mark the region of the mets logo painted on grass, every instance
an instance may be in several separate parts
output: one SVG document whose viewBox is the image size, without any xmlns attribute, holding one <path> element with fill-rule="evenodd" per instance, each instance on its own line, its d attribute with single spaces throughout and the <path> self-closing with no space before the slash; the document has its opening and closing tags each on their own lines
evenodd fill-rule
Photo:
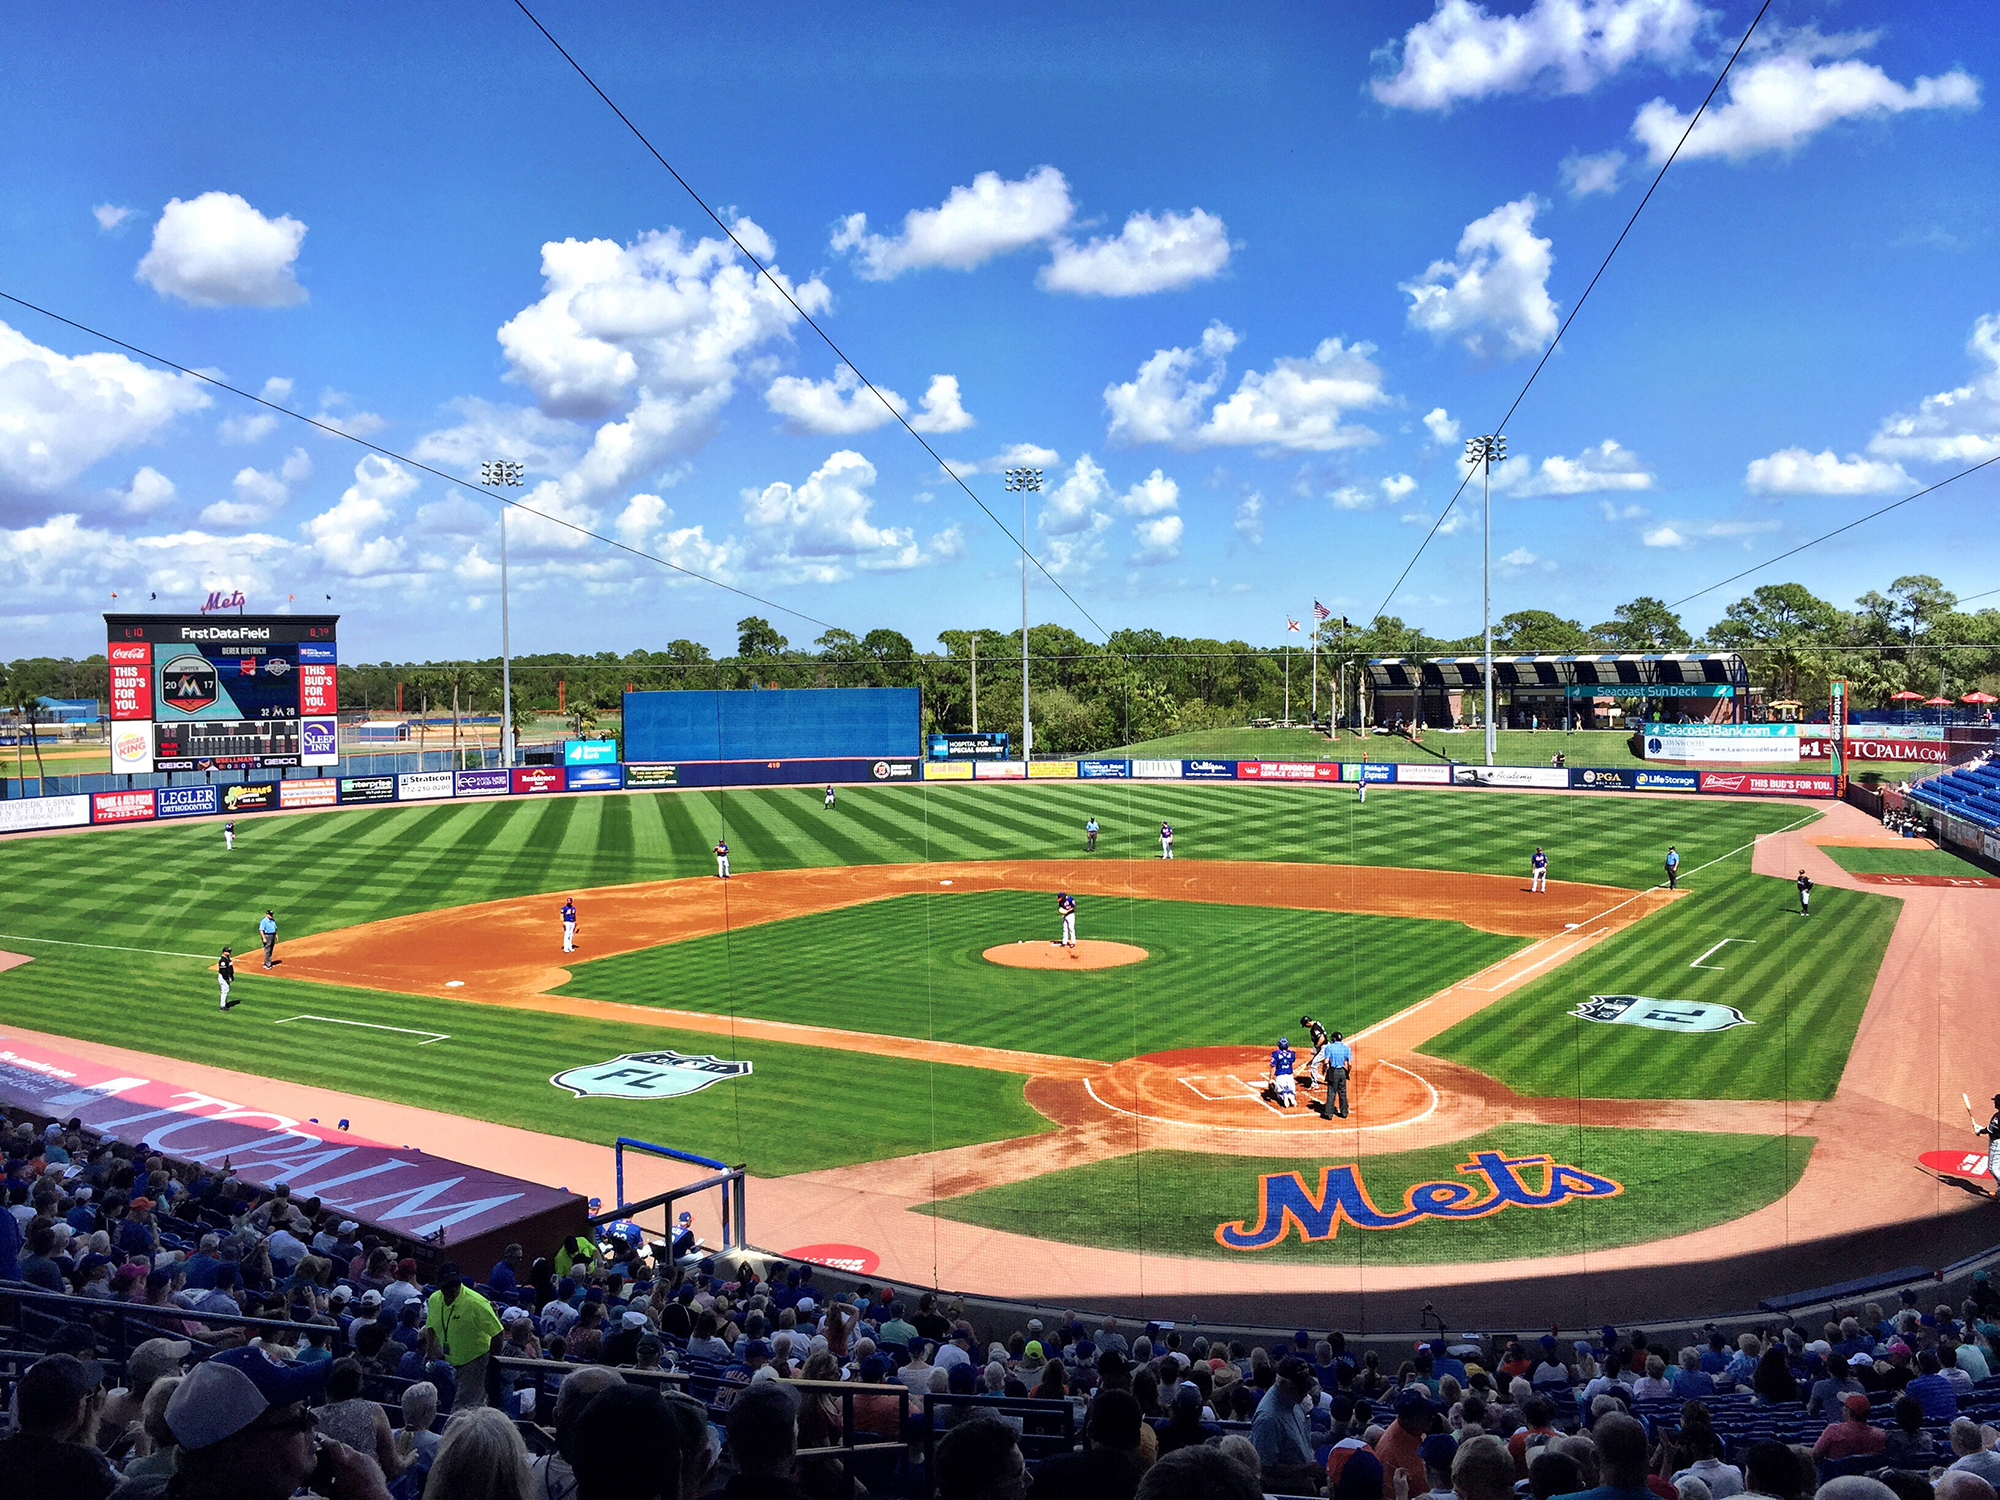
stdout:
<svg viewBox="0 0 2000 1500">
<path fill-rule="evenodd" d="M 1595 995 L 1569 1013 L 1575 1017 L 1608 1023 L 1630 1025 L 1671 1032 L 1708 1033 L 1723 1031 L 1739 1025 L 1755 1024 L 1734 1007 L 1715 1003 L 1663 1000 L 1635 995 Z"/>
<path fill-rule="evenodd" d="M 571 1090 L 575 1097 L 609 1097 L 629 1099 L 663 1099 L 688 1095 L 729 1079 L 751 1075 L 754 1066 L 748 1061 L 722 1060 L 713 1055 L 694 1055 L 667 1050 L 622 1055 L 605 1062 L 567 1069 L 550 1077 L 551 1084 Z"/>
<path fill-rule="evenodd" d="M 1455 1169 L 1470 1179 L 1423 1182 L 1407 1188 L 1402 1209 L 1386 1213 L 1372 1202 L 1354 1164 L 1321 1168 L 1317 1191 L 1309 1188 L 1298 1170 L 1260 1176 L 1258 1212 L 1254 1225 L 1244 1220 L 1217 1226 L 1214 1238 L 1227 1249 L 1250 1251 L 1272 1248 L 1294 1230 L 1306 1242 L 1334 1239 L 1343 1223 L 1365 1230 L 1394 1230 L 1428 1219 L 1459 1221 L 1489 1217 L 1509 1207 L 1550 1208 L 1574 1199 L 1616 1197 L 1625 1191 L 1621 1183 L 1554 1160 L 1546 1154 L 1512 1159 L 1498 1152 L 1480 1151 Z M 1526 1179 L 1522 1170 L 1540 1177 L 1539 1187 Z"/>
</svg>

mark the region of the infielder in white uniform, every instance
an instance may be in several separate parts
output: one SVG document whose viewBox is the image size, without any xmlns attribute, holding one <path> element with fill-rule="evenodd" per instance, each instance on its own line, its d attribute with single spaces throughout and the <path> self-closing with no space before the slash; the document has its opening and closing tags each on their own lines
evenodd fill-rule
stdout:
<svg viewBox="0 0 2000 1500">
<path fill-rule="evenodd" d="M 1537 846 L 1531 859 L 1532 878 L 1531 891 L 1546 893 L 1547 867 L 1547 856 L 1541 847 Z"/>
<path fill-rule="evenodd" d="M 226 851 L 232 851 L 235 835 L 233 820 L 225 822 L 223 829 Z"/>
<path fill-rule="evenodd" d="M 572 898 L 566 898 L 560 912 L 562 932 L 562 952 L 567 953 L 575 951 L 575 941 L 577 918 L 576 910 Z"/>
<path fill-rule="evenodd" d="M 728 879 L 730 875 L 729 860 L 729 848 L 725 841 L 719 840 L 713 850 L 716 860 L 718 878 Z"/>
<path fill-rule="evenodd" d="M 824 810 L 834 810 L 836 803 L 836 795 L 835 788 L 832 784 L 828 784 L 825 789 L 824 802 Z"/>
<path fill-rule="evenodd" d="M 1975 1135 L 1988 1137 L 1987 1159 L 1989 1175 L 1994 1183 L 1993 1191 L 1995 1198 L 2000 1198 L 2000 1093 L 1992 1097 L 1995 1110 L 1987 1126 L 1975 1128 Z"/>
<path fill-rule="evenodd" d="M 1076 947 L 1076 900 L 1066 892 L 1059 892 L 1058 901 L 1058 909 L 1061 919 L 1061 945 L 1072 950 Z"/>
<path fill-rule="evenodd" d="M 1170 860 L 1174 859 L 1173 846 L 1174 830 L 1170 824 L 1163 822 L 1160 829 L 1161 859 Z"/>
</svg>

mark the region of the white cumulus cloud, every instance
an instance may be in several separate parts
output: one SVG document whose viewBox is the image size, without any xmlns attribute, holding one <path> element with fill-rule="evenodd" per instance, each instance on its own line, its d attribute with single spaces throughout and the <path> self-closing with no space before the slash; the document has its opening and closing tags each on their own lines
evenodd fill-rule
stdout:
<svg viewBox="0 0 2000 1500">
<path fill-rule="evenodd" d="M 238 194 L 210 190 L 191 200 L 172 199 L 154 226 L 151 248 L 138 264 L 136 276 L 160 293 L 200 307 L 243 306 L 276 308 L 305 302 L 308 293 L 295 280 L 295 263 L 308 227 L 288 214 L 269 219 Z"/>
<path fill-rule="evenodd" d="M 209 407 L 210 397 L 193 377 L 159 372 L 122 355 L 104 352 L 67 357 L 37 344 L 12 327 L 0 321 L 0 483 L 41 493 L 61 487 L 108 454 L 155 439 L 178 415 Z"/>
<path fill-rule="evenodd" d="M 1392 502 L 1399 501 L 1417 487 L 1417 481 L 1409 474 L 1397 474 L 1380 480 L 1380 488 L 1387 499 Z"/>
<path fill-rule="evenodd" d="M 822 381 L 786 376 L 775 378 L 764 394 L 768 408 L 786 418 L 788 430 L 826 435 L 846 435 L 869 431 L 905 414 L 915 430 L 925 433 L 950 433 L 976 425 L 974 418 L 964 410 L 956 376 L 935 374 L 913 417 L 906 399 L 890 388 L 878 386 L 871 393 L 851 368 L 843 364 L 830 379 Z"/>
<path fill-rule="evenodd" d="M 412 456 L 425 463 L 456 470 L 468 478 L 477 478 L 482 461 L 504 460 L 522 463 L 531 474 L 556 474 L 574 464 L 582 448 L 583 435 L 575 424 L 547 416 L 535 408 L 504 405 L 469 396 L 448 402 L 446 407 L 460 419 L 456 425 L 425 433 L 412 449 Z"/>
<path fill-rule="evenodd" d="M 920 547 L 912 528 L 882 527 L 873 522 L 871 489 L 877 478 L 875 467 L 858 452 L 839 449 L 799 486 L 780 481 L 742 493 L 742 515 L 749 533 L 749 565 L 798 581 L 836 582 L 857 570 L 872 571 L 906 569 L 956 556 L 963 551 L 962 533 L 953 526 Z"/>
<path fill-rule="evenodd" d="M 104 233 L 116 232 L 134 213 L 133 209 L 106 202 L 95 206 L 91 211 L 100 231 Z"/>
<path fill-rule="evenodd" d="M 1442 445 L 1451 446 L 1458 444 L 1461 433 L 1460 423 L 1449 416 L 1445 408 L 1437 407 L 1426 414 L 1422 420 L 1434 441 Z"/>
<path fill-rule="evenodd" d="M 1158 565 L 1177 559 L 1184 528 L 1183 518 L 1176 513 L 1138 522 L 1133 529 L 1137 548 L 1132 560 L 1142 565 Z"/>
<path fill-rule="evenodd" d="M 1978 462 L 2000 453 L 2000 313 L 1977 318 L 1966 348 L 1978 367 L 1967 384 L 1923 398 L 1915 411 L 1898 413 L 1883 422 L 1868 447 L 1878 457 L 1929 463 Z"/>
<path fill-rule="evenodd" d="M 358 579 L 377 579 L 393 573 L 402 561 L 405 548 L 395 506 L 417 488 L 418 479 L 399 464 L 375 454 L 367 454 L 355 465 L 354 480 L 333 506 L 308 520 L 301 528 L 307 544 L 327 567 Z"/>
<path fill-rule="evenodd" d="M 1647 470 L 1635 454 L 1609 438 L 1573 458 L 1558 455 L 1544 458 L 1537 467 L 1530 458 L 1521 461 L 1518 480 L 1508 473 L 1511 483 L 1495 485 L 1517 496 L 1564 496 L 1611 491 L 1643 491 L 1653 489 L 1657 477 Z M 1496 482 L 1508 471 L 1503 467 L 1496 467 Z"/>
<path fill-rule="evenodd" d="M 1572 151 L 1560 164 L 1561 179 L 1571 198 L 1580 198 L 1600 193 L 1614 193 L 1619 185 L 1620 173 L 1627 159 L 1622 151 L 1611 150 L 1592 155 L 1582 155 Z"/>
<path fill-rule="evenodd" d="M 544 416 L 600 422 L 584 455 L 559 479 L 567 504 L 627 485 L 665 458 L 691 452 L 706 440 L 737 382 L 770 342 L 784 339 L 798 315 L 784 297 L 750 267 L 725 237 L 689 241 L 675 228 L 622 245 L 608 240 L 548 242 L 542 249 L 543 297 L 502 326 L 498 335 L 512 378 L 529 388 Z M 831 300 L 825 284 L 815 279 L 791 286 L 793 297 L 808 312 L 823 311 Z M 752 248 L 771 251 L 768 235 L 745 217 L 733 226 Z"/>
<path fill-rule="evenodd" d="M 1693 0 L 1534 0 L 1520 15 L 1493 15 L 1474 0 L 1437 0 L 1435 12 L 1382 52 L 1397 70 L 1372 82 L 1371 93 L 1384 105 L 1423 110 L 1448 110 L 1460 102 L 1532 90 L 1557 95 L 1586 93 L 1631 64 L 1645 62 L 1673 70 L 1690 60 L 1694 42 L 1712 15 Z"/>
<path fill-rule="evenodd" d="M 1848 119 L 1882 119 L 1912 111 L 1978 108 L 1981 82 L 1960 68 L 1900 85 L 1878 67 L 1846 54 L 1866 49 L 1873 35 L 1823 37 L 1807 29 L 1794 35 L 1776 52 L 1734 68 L 1726 85 L 1727 97 L 1706 111 L 1680 151 L 1680 159 L 1721 156 L 1735 162 L 1768 151 L 1792 152 L 1826 127 Z M 1690 117 L 1659 97 L 1639 109 L 1631 130 L 1655 165 L 1666 160 L 1686 131 Z"/>
<path fill-rule="evenodd" d="M 117 502 L 119 510 L 131 515 L 146 515 L 162 509 L 175 498 L 177 491 L 171 480 L 150 466 L 142 466 L 135 473 L 127 487 L 106 492 Z"/>
<path fill-rule="evenodd" d="M 213 503 L 202 511 L 202 520 L 215 525 L 244 525 L 261 523 L 270 519 L 289 501 L 293 487 L 309 479 L 314 471 L 312 461 L 304 449 L 295 447 L 276 471 L 265 471 L 246 466 L 237 473 L 232 483 L 235 499 Z"/>
<path fill-rule="evenodd" d="M 1690 549 L 1703 540 L 1739 540 L 1745 550 L 1753 549 L 1757 537 L 1779 530 L 1782 524 L 1776 520 L 1692 522 L 1675 520 L 1647 530 L 1640 537 L 1646 547 L 1665 549 Z"/>
<path fill-rule="evenodd" d="M 1899 464 L 1868 459 L 1855 453 L 1842 460 L 1831 449 L 1815 454 L 1801 447 L 1792 447 L 1748 463 L 1744 484 L 1751 493 L 1778 494 L 1853 495 L 1879 494 L 1914 488 L 1914 482 Z"/>
<path fill-rule="evenodd" d="M 1051 262 L 1039 273 L 1038 282 L 1046 290 L 1118 297 L 1134 296 L 1183 287 L 1218 275 L 1227 263 L 1231 247 L 1223 220 L 1196 207 L 1185 215 L 1169 211 L 1158 216 L 1143 212 L 1132 214 L 1116 237 L 1096 237 L 1081 246 L 1063 238 L 1054 243 Z"/>
<path fill-rule="evenodd" d="M 1555 333 L 1559 322 L 1546 285 L 1552 267 L 1551 240 L 1533 235 L 1533 222 L 1542 204 L 1533 195 L 1505 204 L 1467 226 L 1458 243 L 1455 260 L 1434 260 L 1420 279 L 1399 286 L 1411 299 L 1408 322 L 1440 339 L 1457 336 L 1475 356 L 1511 358 L 1538 352 Z"/>
<path fill-rule="evenodd" d="M 1153 516 L 1176 509 L 1179 495 L 1179 487 L 1175 481 L 1165 476 L 1161 469 L 1155 468 L 1148 478 L 1131 486 L 1120 500 L 1121 507 L 1128 515 Z"/>
<path fill-rule="evenodd" d="M 1238 535 L 1252 547 L 1260 547 L 1264 539 L 1264 501 L 1260 492 L 1254 492 L 1241 500 L 1236 508 L 1233 525 Z"/>
<path fill-rule="evenodd" d="M 1301 451 L 1330 451 L 1374 442 L 1373 430 L 1345 419 L 1350 412 L 1386 402 L 1382 373 L 1372 360 L 1373 345 L 1327 338 L 1306 358 L 1279 357 L 1269 371 L 1245 371 L 1235 391 L 1209 408 L 1207 403 L 1220 391 L 1226 371 L 1226 357 L 1239 340 L 1233 329 L 1212 322 L 1197 347 L 1160 349 L 1142 364 L 1134 380 L 1105 388 L 1104 399 L 1111 416 L 1109 436 L 1116 443 L 1167 442 L 1181 447 L 1254 446 Z"/>
<path fill-rule="evenodd" d="M 260 441 L 277 427 L 280 419 L 277 414 L 263 408 L 255 408 L 224 418 L 218 425 L 218 436 L 224 444 L 245 445 Z M 294 385 L 290 378 L 272 377 L 265 381 L 261 393 L 264 400 L 283 405 L 289 398 Z"/>
<path fill-rule="evenodd" d="M 1070 222 L 1074 209 L 1066 181 L 1059 170 L 1045 164 L 1018 180 L 1005 180 L 995 171 L 980 172 L 969 186 L 955 186 L 940 206 L 906 213 L 900 233 L 887 236 L 868 232 L 865 213 L 847 215 L 831 238 L 831 249 L 851 253 L 858 273 L 868 280 L 887 280 L 909 270 L 937 267 L 967 271 L 994 257 L 1053 238 Z"/>
</svg>

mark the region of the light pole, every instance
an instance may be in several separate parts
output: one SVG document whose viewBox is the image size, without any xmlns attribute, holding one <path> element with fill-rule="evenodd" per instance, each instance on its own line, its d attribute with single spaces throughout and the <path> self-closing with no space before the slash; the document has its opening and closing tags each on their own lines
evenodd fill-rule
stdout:
<svg viewBox="0 0 2000 1500">
<path fill-rule="evenodd" d="M 509 630 L 508 584 L 507 513 L 510 503 L 503 498 L 500 507 L 500 524 L 502 563 L 502 624 L 503 698 L 500 742 L 502 765 L 511 766 L 514 760 L 514 739 L 511 709 L 511 660 Z M 525 467 L 522 463 L 502 460 L 481 462 L 481 484 L 497 487 L 519 487 L 525 483 Z"/>
<path fill-rule="evenodd" d="M 1467 439 L 1465 451 L 1466 461 L 1480 464 L 1482 470 L 1484 505 L 1482 531 L 1484 554 L 1483 608 L 1484 626 L 1484 653 L 1482 671 L 1484 682 L 1484 737 L 1485 763 L 1489 768 L 1494 764 L 1496 741 L 1494 714 L 1491 602 L 1491 530 L 1490 477 L 1492 465 L 1506 458 L 1506 440 L 1504 435 L 1485 435 Z"/>
<path fill-rule="evenodd" d="M 1032 730 L 1029 708 L 1029 675 L 1027 585 L 1028 550 L 1026 544 L 1028 517 L 1027 493 L 1040 491 L 1042 487 L 1042 468 L 1015 467 L 1005 470 L 1006 490 L 1022 492 L 1021 555 L 1022 639 L 1022 759 L 1024 763 L 1030 759 L 1032 751 Z"/>
</svg>

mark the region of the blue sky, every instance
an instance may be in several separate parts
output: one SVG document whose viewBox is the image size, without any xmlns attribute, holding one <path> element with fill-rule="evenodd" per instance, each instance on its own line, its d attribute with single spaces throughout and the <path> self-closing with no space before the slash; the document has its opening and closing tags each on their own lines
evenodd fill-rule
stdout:
<svg viewBox="0 0 2000 1500">
<path fill-rule="evenodd" d="M 1755 6 L 1690 0 L 1454 0 L 1380 6 L 653 9 L 549 4 L 539 15 L 1003 520 L 1019 523 L 998 471 L 1011 458 L 1045 468 L 1030 544 L 1098 622 L 1275 642 L 1315 596 L 1357 619 L 1373 612 L 1458 483 L 1461 438 L 1496 423 L 1627 218 Z M 527 502 L 855 632 L 887 624 L 928 646 L 939 629 L 1019 619 L 1015 547 L 883 412 L 511 5 L 270 12 L 41 12 L 15 23 L 0 98 L 0 288 L 457 474 L 495 456 L 528 464 Z M 1922 16 L 1880 0 L 1779 1 L 1515 418 L 1494 501 L 1495 611 L 1543 607 L 1592 623 L 1638 592 L 1676 598 L 2000 449 L 2000 136 L 1990 124 L 2000 13 L 1982 0 L 1940 0 Z M 497 528 L 469 494 L 0 304 L 0 656 L 101 650 L 100 612 L 137 598 L 190 609 L 212 588 L 339 609 L 350 660 L 497 651 Z M 518 515 L 510 532 L 517 650 L 623 650 L 687 636 L 726 650 L 746 601 Z M 1687 609 L 1697 629 L 1752 583 L 1795 578 L 1842 604 L 1904 572 L 1933 572 L 1964 595 L 1995 587 L 1991 470 Z M 1441 634 L 1477 629 L 1480 541 L 1476 507 L 1448 522 L 1390 609 Z M 1074 607 L 1038 582 L 1032 613 L 1095 634 Z M 796 644 L 822 626 L 774 614 Z"/>
</svg>

